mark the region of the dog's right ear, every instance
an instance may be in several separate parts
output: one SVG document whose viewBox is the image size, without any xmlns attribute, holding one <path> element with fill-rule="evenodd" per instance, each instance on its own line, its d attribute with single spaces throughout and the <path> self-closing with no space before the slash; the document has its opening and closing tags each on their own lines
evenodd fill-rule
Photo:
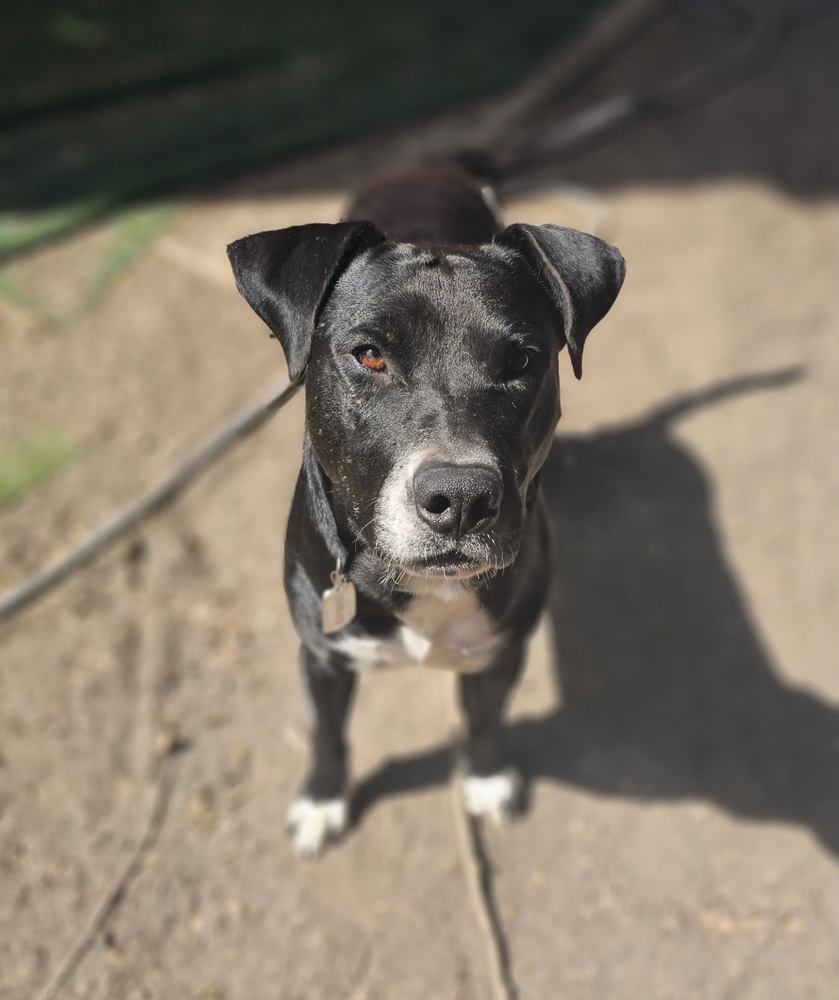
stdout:
<svg viewBox="0 0 839 1000">
<path fill-rule="evenodd" d="M 268 326 L 283 347 L 291 380 L 296 383 L 303 375 L 308 362 L 314 330 L 320 310 L 338 277 L 356 256 L 369 247 L 384 241 L 385 236 L 376 226 L 368 222 L 329 224 L 311 224 L 255 234 L 230 244 L 227 249 L 238 289 L 249 304 Z"/>
<path fill-rule="evenodd" d="M 568 346 L 574 372 L 578 380 L 582 375 L 582 356 L 584 343 L 589 332 L 607 313 L 616 299 L 625 278 L 625 261 L 617 248 L 594 236 L 572 229 L 550 224 L 543 225 L 513 224 L 496 236 L 493 242 L 513 248 L 523 255 L 529 266 L 548 292 L 561 313 L 564 326 L 564 341 Z"/>
</svg>

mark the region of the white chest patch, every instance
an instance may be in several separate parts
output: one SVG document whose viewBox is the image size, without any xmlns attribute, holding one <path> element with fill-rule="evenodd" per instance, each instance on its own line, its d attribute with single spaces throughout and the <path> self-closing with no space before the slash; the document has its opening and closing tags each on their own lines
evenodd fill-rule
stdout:
<svg viewBox="0 0 839 1000">
<path fill-rule="evenodd" d="M 386 639 L 348 636 L 332 640 L 330 646 L 350 657 L 352 669 L 361 670 L 392 665 L 415 664 L 460 672 L 478 672 L 489 666 L 501 639 L 493 628 L 491 620 L 479 603 L 475 594 L 456 581 L 433 583 L 423 581 L 422 587 L 398 616 L 402 625 Z"/>
</svg>

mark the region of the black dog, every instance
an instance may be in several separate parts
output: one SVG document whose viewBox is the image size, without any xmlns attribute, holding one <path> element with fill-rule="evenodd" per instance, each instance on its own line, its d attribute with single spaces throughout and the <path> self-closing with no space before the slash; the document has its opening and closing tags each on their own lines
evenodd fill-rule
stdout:
<svg viewBox="0 0 839 1000">
<path fill-rule="evenodd" d="M 502 816 L 515 808 L 519 788 L 515 772 L 503 770 L 498 745 L 503 708 L 521 667 L 526 641 L 541 612 L 547 586 L 550 544 L 537 481 L 560 415 L 557 354 L 565 344 L 579 379 L 584 339 L 611 306 L 623 282 L 624 260 L 615 248 L 590 235 L 556 226 L 502 225 L 476 180 L 455 166 L 410 169 L 382 178 L 356 198 L 345 223 L 302 226 L 250 236 L 228 247 L 238 289 L 282 344 L 292 381 L 307 373 L 307 431 L 286 541 L 285 582 L 294 622 L 302 640 L 302 672 L 314 715 L 311 771 L 288 817 L 296 849 L 303 855 L 315 854 L 346 826 L 348 769 L 344 730 L 357 672 L 392 662 L 411 662 L 457 670 L 467 724 L 465 798 L 470 813 Z"/>
</svg>

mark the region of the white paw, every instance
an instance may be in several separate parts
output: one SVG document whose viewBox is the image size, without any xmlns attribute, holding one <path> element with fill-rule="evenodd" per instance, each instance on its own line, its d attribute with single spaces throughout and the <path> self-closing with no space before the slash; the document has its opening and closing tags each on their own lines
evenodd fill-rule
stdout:
<svg viewBox="0 0 839 1000">
<path fill-rule="evenodd" d="M 295 800 L 288 809 L 286 816 L 286 822 L 296 853 L 303 858 L 314 858 L 319 856 L 328 841 L 338 838 L 347 827 L 347 803 L 345 799 L 336 799 L 316 801 L 306 797 L 302 797 Z"/>
<path fill-rule="evenodd" d="M 463 778 L 463 789 L 466 812 L 474 816 L 487 816 L 500 824 L 511 818 L 518 811 L 522 788 L 521 778 L 514 769 L 509 769 L 488 777 L 467 776 Z"/>
</svg>

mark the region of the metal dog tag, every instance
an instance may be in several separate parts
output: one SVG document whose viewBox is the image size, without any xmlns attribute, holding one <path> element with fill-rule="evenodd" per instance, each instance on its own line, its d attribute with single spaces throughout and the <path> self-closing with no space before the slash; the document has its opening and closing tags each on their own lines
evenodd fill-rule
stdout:
<svg viewBox="0 0 839 1000">
<path fill-rule="evenodd" d="M 345 578 L 341 572 L 336 570 L 332 572 L 331 577 L 332 587 L 324 592 L 322 596 L 322 605 L 323 633 L 329 634 L 339 630 L 351 622 L 356 614 L 356 589 L 353 583 Z"/>
</svg>

